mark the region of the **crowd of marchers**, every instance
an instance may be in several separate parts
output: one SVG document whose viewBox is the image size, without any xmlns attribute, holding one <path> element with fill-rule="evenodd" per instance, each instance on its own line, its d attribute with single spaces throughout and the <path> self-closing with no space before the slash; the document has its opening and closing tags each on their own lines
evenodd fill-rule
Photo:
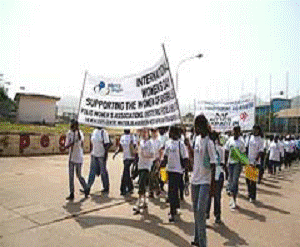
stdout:
<svg viewBox="0 0 300 247">
<path fill-rule="evenodd" d="M 242 171 L 247 169 L 253 173 L 254 177 L 246 176 L 249 203 L 255 203 L 257 199 L 257 185 L 261 182 L 266 170 L 269 176 L 276 176 L 282 169 L 289 170 L 295 160 L 299 159 L 300 138 L 292 135 L 282 136 L 278 135 L 265 137 L 259 125 L 254 125 L 251 134 L 243 135 L 239 126 L 235 126 L 232 131 L 225 134 L 213 131 L 204 115 L 199 115 L 195 119 L 193 128 L 188 132 L 180 126 L 175 126 L 156 128 L 146 128 L 135 130 L 133 134 L 129 129 L 124 129 L 124 134 L 120 137 L 112 162 L 119 153 L 123 152 L 123 173 L 121 179 L 120 194 L 125 197 L 138 192 L 138 199 L 133 209 L 133 214 L 141 214 L 148 206 L 149 199 L 154 197 L 165 198 L 166 203 L 170 203 L 169 221 L 174 222 L 181 219 L 178 216 L 180 208 L 180 202 L 191 193 L 194 213 L 194 238 L 190 245 L 199 246 L 207 246 L 206 227 L 206 220 L 209 219 L 212 198 L 214 202 L 215 224 L 223 224 L 221 216 L 222 191 L 223 187 L 231 198 L 229 208 L 233 211 L 238 208 L 237 199 L 240 175 Z M 78 122 L 74 120 L 71 123 L 64 148 L 69 149 L 69 185 L 70 193 L 66 200 L 74 200 L 74 171 L 82 187 L 81 192 L 88 198 L 96 177 L 100 176 L 103 188 L 102 193 L 107 193 L 111 190 L 107 168 L 108 158 L 108 151 L 112 144 L 107 129 L 99 127 L 95 129 L 91 136 L 92 149 L 91 154 L 90 172 L 87 181 L 82 177 L 81 172 L 83 161 L 83 134 L 79 128 Z M 137 181 L 138 188 L 135 192 L 134 181 Z"/>
</svg>

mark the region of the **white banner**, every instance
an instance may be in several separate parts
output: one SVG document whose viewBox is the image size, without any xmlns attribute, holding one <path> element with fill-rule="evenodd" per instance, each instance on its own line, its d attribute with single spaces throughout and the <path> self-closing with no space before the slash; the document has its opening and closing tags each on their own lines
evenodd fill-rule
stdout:
<svg viewBox="0 0 300 247">
<path fill-rule="evenodd" d="M 145 127 L 151 127 L 168 126 L 173 124 L 180 123 L 179 111 L 175 94 L 168 67 L 165 58 L 161 58 L 159 62 L 152 68 L 145 71 L 141 74 L 122 78 L 104 78 L 100 76 L 94 76 L 87 74 L 79 111 L 78 121 L 83 124 L 106 127 L 120 127 L 127 128 L 134 127 L 138 128 Z"/>
<path fill-rule="evenodd" d="M 208 120 L 211 125 L 212 129 L 221 132 L 232 130 L 234 126 L 240 126 L 242 130 L 252 130 L 255 120 L 255 106 L 253 97 L 237 101 L 227 102 L 214 102 L 200 101 L 196 102 L 196 106 L 195 116 L 200 114 L 204 114 Z"/>
</svg>

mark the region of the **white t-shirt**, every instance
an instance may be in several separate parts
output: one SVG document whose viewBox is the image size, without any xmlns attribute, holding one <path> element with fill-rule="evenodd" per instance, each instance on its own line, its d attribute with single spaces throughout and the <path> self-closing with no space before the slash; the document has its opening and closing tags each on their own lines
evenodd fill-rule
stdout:
<svg viewBox="0 0 300 247">
<path fill-rule="evenodd" d="M 249 143 L 248 145 L 249 149 L 248 152 L 248 156 L 250 164 L 260 164 L 260 157 L 258 161 L 255 160 L 257 156 L 260 152 L 264 152 L 264 142 L 261 136 L 256 136 L 252 135 L 249 139 Z"/>
<path fill-rule="evenodd" d="M 225 149 L 225 150 L 229 151 L 229 155 L 228 162 L 229 164 L 233 164 L 238 163 L 238 162 L 232 159 L 231 158 L 231 148 L 238 148 L 242 153 L 246 152 L 245 143 L 243 137 L 239 136 L 239 137 L 236 141 L 233 136 L 231 136 L 226 143 L 224 147 Z"/>
<path fill-rule="evenodd" d="M 284 153 L 285 149 L 284 150 L 284 145 L 283 141 L 278 140 L 280 141 L 278 141 L 280 147 L 280 151 L 283 155 L 281 156 L 284 157 Z"/>
<path fill-rule="evenodd" d="M 280 156 L 283 157 L 284 155 L 283 151 L 282 153 L 282 148 L 280 147 L 280 143 L 275 143 L 273 140 L 270 144 L 269 149 L 270 153 L 269 158 L 269 160 L 276 161 L 280 162 Z"/>
<path fill-rule="evenodd" d="M 93 148 L 91 154 L 92 155 L 96 157 L 105 157 L 105 151 L 103 143 L 104 144 L 106 144 L 110 143 L 109 136 L 107 131 L 103 129 L 99 130 L 100 129 L 95 129 L 92 134 L 91 139 L 92 145 L 93 143 Z"/>
<path fill-rule="evenodd" d="M 269 139 L 265 139 L 264 142 L 264 148 L 265 150 L 269 150 L 270 145 L 271 141 Z"/>
<path fill-rule="evenodd" d="M 286 152 L 291 153 L 295 152 L 294 151 L 294 144 L 292 140 L 290 141 L 285 141 L 285 146 Z"/>
<path fill-rule="evenodd" d="M 131 140 L 134 145 L 137 145 L 137 142 L 135 136 L 128 134 L 124 135 L 122 135 L 120 139 L 120 143 L 123 149 L 123 157 L 124 161 L 126 159 L 133 159 L 135 158 L 131 156 L 130 150 L 130 146 Z"/>
<path fill-rule="evenodd" d="M 142 139 L 140 142 L 139 149 L 139 157 L 138 168 L 139 170 L 144 169 L 146 169 L 150 171 L 153 163 L 154 157 L 154 153 L 155 153 L 154 149 L 153 142 L 149 140 L 146 140 L 146 141 Z M 147 156 L 149 157 L 144 157 Z"/>
<path fill-rule="evenodd" d="M 166 132 L 164 135 L 160 135 L 159 138 L 160 139 L 161 147 L 164 148 L 166 143 L 169 139 L 168 135 Z"/>
<path fill-rule="evenodd" d="M 83 163 L 83 151 L 82 144 L 84 140 L 84 136 L 82 132 L 79 129 L 80 137 L 81 135 L 81 140 L 79 140 L 78 134 L 77 130 L 76 132 L 74 132 L 70 130 L 67 134 L 66 141 L 66 146 L 74 142 L 74 144 L 73 146 L 69 148 L 70 158 L 69 158 L 71 162 L 78 163 Z"/>
<path fill-rule="evenodd" d="M 211 165 L 212 163 L 216 164 L 216 153 L 213 141 L 208 138 L 210 137 L 201 138 L 201 136 L 200 135 L 195 138 L 194 153 L 194 164 L 192 176 L 192 181 L 191 183 L 196 185 L 201 184 L 210 184 L 211 182 L 211 169 L 207 168 L 203 165 L 206 147 L 207 144 L 207 149 Z"/>
<path fill-rule="evenodd" d="M 220 165 L 221 163 L 225 164 L 225 149 L 221 146 L 216 144 L 215 146 L 216 148 L 216 153 L 217 157 L 219 153 L 220 158 L 220 163 L 219 165 L 216 165 L 215 180 L 218 181 L 222 172 L 224 172 L 223 167 Z"/>
<path fill-rule="evenodd" d="M 159 159 L 160 157 L 160 150 L 162 147 L 161 142 L 159 137 L 159 135 L 157 139 L 151 139 L 152 143 L 153 142 L 154 151 L 155 155 L 154 153 L 154 159 Z"/>
<path fill-rule="evenodd" d="M 180 156 L 179 151 L 181 154 L 181 156 L 184 160 L 184 158 L 188 158 L 185 148 L 184 142 L 180 140 L 170 140 L 166 143 L 164 155 L 168 156 L 167 171 L 172 172 L 182 173 L 185 171 L 184 170 L 181 165 L 180 160 Z"/>
</svg>

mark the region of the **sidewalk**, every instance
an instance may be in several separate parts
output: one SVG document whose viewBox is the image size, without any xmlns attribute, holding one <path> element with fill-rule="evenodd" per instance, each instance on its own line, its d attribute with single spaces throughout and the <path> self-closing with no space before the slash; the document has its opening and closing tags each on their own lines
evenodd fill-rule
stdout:
<svg viewBox="0 0 300 247">
<path fill-rule="evenodd" d="M 67 155 L 55 156 L 7 158 L 0 158 L 0 246 L 146 246 L 176 246 L 180 247 L 189 246 L 193 236 L 193 215 L 190 196 L 182 205 L 180 220 L 173 224 L 168 223 L 168 206 L 158 199 L 151 199 L 149 203 L 149 210 L 143 215 L 133 215 L 132 208 L 137 197 L 136 193 L 126 201 L 120 194 L 120 183 L 123 166 L 121 153 L 113 162 L 110 154 L 108 167 L 110 178 L 111 190 L 108 196 L 101 195 L 100 179 L 96 178 L 95 184 L 91 191 L 91 195 L 87 200 L 79 192 L 80 185 L 75 177 L 75 202 L 68 202 L 64 199 L 69 193 L 68 188 Z M 240 178 L 240 195 L 238 199 L 239 209 L 233 212 L 229 211 L 229 198 L 223 190 L 222 218 L 224 225 L 214 225 L 213 211 L 207 224 L 208 242 L 209 246 L 300 246 L 300 174 L 298 166 L 294 166 L 291 171 L 284 171 L 276 178 L 266 178 L 258 187 L 258 202 L 252 205 L 246 200 L 247 191 L 244 178 Z M 84 179 L 88 177 L 90 157 L 86 154 L 83 172 Z"/>
</svg>

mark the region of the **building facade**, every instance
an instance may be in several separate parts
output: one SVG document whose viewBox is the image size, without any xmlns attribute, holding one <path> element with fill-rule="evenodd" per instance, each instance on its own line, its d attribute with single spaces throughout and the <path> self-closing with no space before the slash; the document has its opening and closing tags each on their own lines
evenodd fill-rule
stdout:
<svg viewBox="0 0 300 247">
<path fill-rule="evenodd" d="M 60 100 L 60 98 L 51 96 L 36 94 L 21 93 L 17 93 L 15 97 L 15 101 L 17 105 L 17 109 L 16 120 L 17 123 L 27 123 L 40 124 L 55 125 L 57 118 L 57 109 L 56 102 Z"/>
</svg>

